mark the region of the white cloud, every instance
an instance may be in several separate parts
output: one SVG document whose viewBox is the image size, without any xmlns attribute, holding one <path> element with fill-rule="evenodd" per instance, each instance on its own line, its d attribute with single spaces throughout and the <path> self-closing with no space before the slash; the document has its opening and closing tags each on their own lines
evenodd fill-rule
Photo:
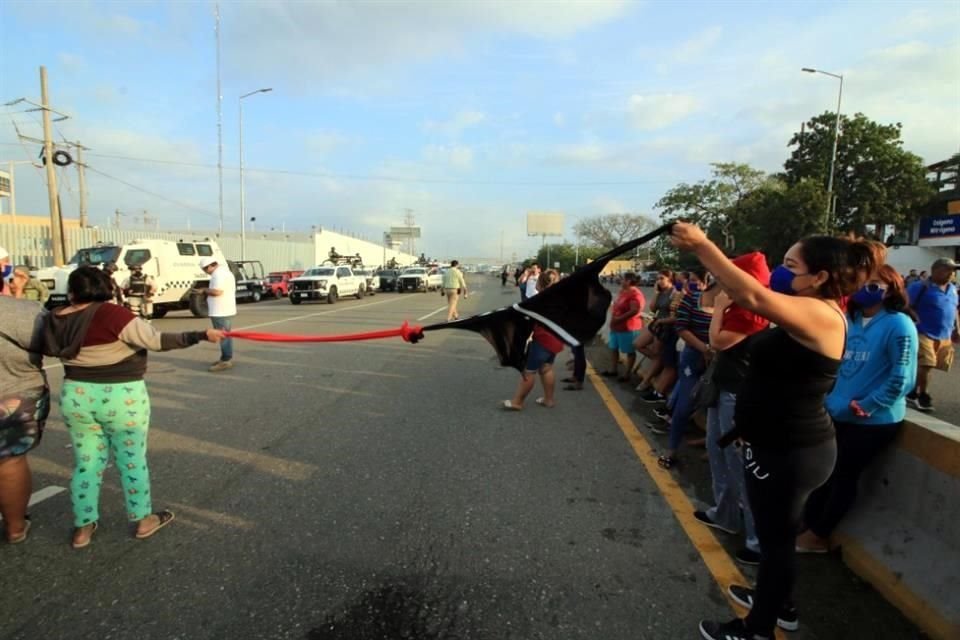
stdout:
<svg viewBox="0 0 960 640">
<path fill-rule="evenodd" d="M 339 132 L 330 130 L 322 130 L 309 133 L 304 136 L 304 145 L 307 151 L 315 156 L 324 157 L 330 155 L 335 151 L 340 150 L 345 147 L 356 143 L 356 140 Z"/>
<path fill-rule="evenodd" d="M 632 127 L 641 130 L 654 130 L 663 128 L 687 117 L 698 109 L 698 102 L 693 96 L 681 94 L 667 94 L 642 95 L 636 94 L 629 98 L 628 110 Z"/>
<path fill-rule="evenodd" d="M 422 126 L 422 130 L 429 133 L 437 133 L 452 137 L 459 136 L 464 130 L 478 126 L 486 120 L 486 114 L 477 110 L 464 110 L 459 112 L 449 120 L 441 121 L 427 120 Z"/>
<path fill-rule="evenodd" d="M 556 112 L 553 117 L 553 123 L 558 127 L 564 127 L 566 124 L 566 115 L 562 112 Z"/>
<path fill-rule="evenodd" d="M 455 145 L 429 145 L 424 149 L 423 156 L 429 163 L 446 165 L 460 170 L 469 169 L 473 166 L 473 149 L 467 146 Z"/>
</svg>

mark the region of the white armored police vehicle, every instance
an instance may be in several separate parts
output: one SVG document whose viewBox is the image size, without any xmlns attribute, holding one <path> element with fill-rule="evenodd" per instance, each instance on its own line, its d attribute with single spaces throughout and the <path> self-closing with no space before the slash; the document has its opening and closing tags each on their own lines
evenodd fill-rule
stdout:
<svg viewBox="0 0 960 640">
<path fill-rule="evenodd" d="M 214 257 L 220 264 L 227 265 L 227 261 L 216 242 L 209 240 L 166 240 L 142 239 L 121 246 L 101 244 L 79 250 L 66 266 L 40 269 L 35 276 L 47 286 L 51 293 L 47 306 L 51 308 L 67 304 L 67 281 L 71 272 L 81 265 L 93 265 L 101 268 L 110 263 L 116 264 L 117 270 L 113 275 L 116 284 L 121 284 L 129 278 L 131 265 L 140 265 L 143 273 L 153 279 L 156 290 L 153 299 L 152 318 L 160 318 L 170 311 L 188 309 L 198 318 L 206 315 L 205 299 L 195 291 L 207 288 L 210 277 L 200 269 L 199 263 L 202 257 Z"/>
</svg>

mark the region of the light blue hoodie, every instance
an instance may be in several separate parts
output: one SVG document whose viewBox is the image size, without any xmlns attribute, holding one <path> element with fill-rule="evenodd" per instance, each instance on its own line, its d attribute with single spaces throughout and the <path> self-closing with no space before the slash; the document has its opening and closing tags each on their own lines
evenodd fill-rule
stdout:
<svg viewBox="0 0 960 640">
<path fill-rule="evenodd" d="M 864 327 L 862 314 L 857 312 L 849 324 L 845 351 L 835 387 L 826 400 L 826 409 L 836 421 L 863 424 L 893 424 L 903 420 L 906 412 L 905 396 L 914 387 L 917 365 L 918 335 L 916 326 L 906 314 L 882 309 Z M 856 400 L 862 409 L 871 415 L 866 418 L 857 418 L 849 408 L 850 400 Z"/>
</svg>

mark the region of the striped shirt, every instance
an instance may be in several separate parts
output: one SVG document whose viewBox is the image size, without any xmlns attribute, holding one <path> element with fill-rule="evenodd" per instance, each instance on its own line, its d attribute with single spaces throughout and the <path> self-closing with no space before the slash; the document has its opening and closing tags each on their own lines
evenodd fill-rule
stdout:
<svg viewBox="0 0 960 640">
<path fill-rule="evenodd" d="M 713 312 L 704 311 L 700 306 L 701 292 L 693 292 L 685 295 L 678 308 L 675 328 L 678 333 L 685 330 L 689 330 L 704 343 L 709 343 L 709 330 Z"/>
</svg>

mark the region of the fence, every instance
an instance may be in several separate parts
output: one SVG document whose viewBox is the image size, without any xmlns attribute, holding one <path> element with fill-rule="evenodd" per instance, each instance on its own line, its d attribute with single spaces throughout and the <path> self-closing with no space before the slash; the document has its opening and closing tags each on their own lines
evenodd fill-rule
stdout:
<svg viewBox="0 0 960 640">
<path fill-rule="evenodd" d="M 414 262 L 414 257 L 370 242 L 339 233 L 323 230 L 316 232 L 262 232 L 246 234 L 244 259 L 262 261 L 265 271 L 275 271 L 291 269 L 305 269 L 325 260 L 332 246 L 342 255 L 360 254 L 366 265 L 382 265 L 392 258 L 405 265 Z M 178 240 L 183 239 L 208 239 L 216 241 L 228 259 L 241 259 L 241 241 L 239 233 L 233 232 L 219 235 L 214 232 L 194 231 L 190 232 L 135 230 L 104 228 L 66 228 L 65 251 L 68 259 L 80 248 L 94 246 L 98 243 L 122 245 L 142 239 Z M 28 264 L 38 269 L 54 265 L 50 226 L 2 224 L 0 228 L 0 245 L 9 252 L 15 264 Z"/>
</svg>

